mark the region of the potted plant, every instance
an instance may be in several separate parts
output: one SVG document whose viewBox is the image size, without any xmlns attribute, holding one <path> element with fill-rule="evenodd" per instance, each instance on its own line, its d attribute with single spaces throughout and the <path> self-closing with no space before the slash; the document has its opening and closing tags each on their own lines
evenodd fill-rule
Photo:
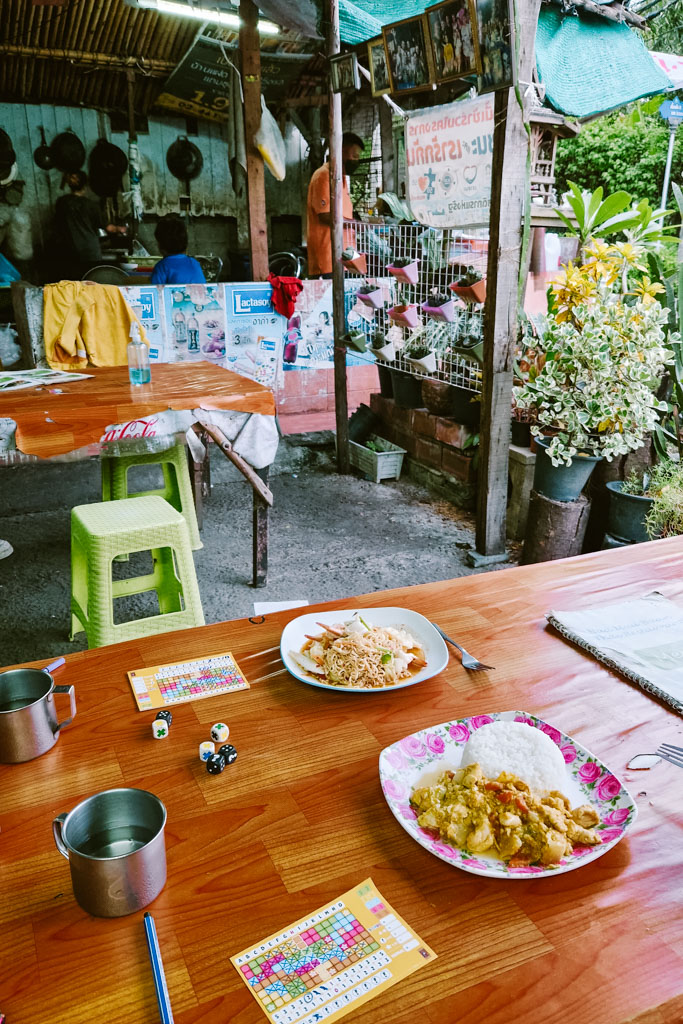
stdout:
<svg viewBox="0 0 683 1024">
<path fill-rule="evenodd" d="M 428 342 L 421 341 L 412 346 L 406 345 L 404 352 L 406 360 L 420 372 L 428 373 L 434 373 L 437 367 L 436 360 L 436 354 Z"/>
<path fill-rule="evenodd" d="M 377 309 L 382 308 L 384 304 L 384 298 L 382 288 L 376 284 L 366 283 L 360 287 L 356 293 L 357 298 L 362 302 L 367 305 Z"/>
<path fill-rule="evenodd" d="M 469 266 L 456 280 L 449 285 L 450 289 L 464 301 L 468 303 L 484 303 L 486 296 L 486 283 L 480 272 Z"/>
<path fill-rule="evenodd" d="M 349 247 L 344 249 L 341 255 L 341 261 L 345 269 L 351 272 L 363 275 L 367 273 L 367 259 L 366 254 L 357 252 L 354 248 Z"/>
<path fill-rule="evenodd" d="M 365 352 L 367 349 L 367 339 L 365 333 L 360 328 L 349 330 L 343 337 L 342 340 L 346 347 L 361 352 Z"/>
<path fill-rule="evenodd" d="M 420 260 L 416 258 L 406 257 L 395 258 L 391 264 L 387 265 L 387 271 L 398 280 L 411 285 L 417 284 L 419 277 L 419 266 Z"/>
<path fill-rule="evenodd" d="M 437 289 L 433 289 L 428 299 L 422 303 L 422 310 L 429 316 L 436 320 L 448 322 L 453 322 L 455 318 L 455 307 L 453 298 L 446 293 L 439 293 Z"/>
<path fill-rule="evenodd" d="M 521 408 L 535 408 L 539 422 L 531 427 L 538 446 L 534 486 L 539 493 L 559 501 L 576 501 L 596 462 L 625 454 L 640 447 L 646 434 L 653 430 L 663 404 L 654 396 L 665 364 L 671 354 L 664 346 L 664 325 L 668 311 L 661 308 L 648 279 L 636 273 L 642 266 L 638 249 L 626 242 L 610 246 L 598 241 L 585 248 L 582 267 L 567 266 L 551 288 L 551 307 L 542 344 L 546 360 L 534 380 L 529 379 L 516 395 L 516 404 Z M 557 431 L 552 437 L 542 437 L 544 427 Z"/>
<path fill-rule="evenodd" d="M 383 362 L 393 362 L 396 355 L 395 341 L 391 340 L 381 331 L 375 331 L 372 338 L 371 348 L 377 359 Z"/>
<path fill-rule="evenodd" d="M 394 322 L 403 326 L 414 328 L 418 326 L 418 308 L 416 304 L 397 304 L 387 310 L 389 318 Z"/>
</svg>

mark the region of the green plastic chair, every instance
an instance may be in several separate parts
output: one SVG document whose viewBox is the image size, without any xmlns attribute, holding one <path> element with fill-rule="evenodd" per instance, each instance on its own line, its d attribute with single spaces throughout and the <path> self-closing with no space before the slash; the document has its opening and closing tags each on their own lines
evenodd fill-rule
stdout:
<svg viewBox="0 0 683 1024">
<path fill-rule="evenodd" d="M 157 494 L 74 507 L 71 516 L 71 638 L 85 630 L 90 648 L 175 630 L 205 625 L 187 524 L 182 514 Z M 114 624 L 114 598 L 155 591 L 158 597 L 160 614 L 118 624 Z M 152 553 L 153 571 L 147 575 L 120 580 L 112 579 L 112 562 L 119 556 L 148 550 Z"/>
<path fill-rule="evenodd" d="M 203 547 L 199 532 L 187 460 L 186 448 L 182 442 L 162 451 L 141 455 L 106 456 L 101 459 L 102 500 L 106 501 L 153 495 L 159 495 L 182 514 L 187 522 L 192 549 L 197 551 Z M 158 489 L 136 492 L 128 491 L 128 472 L 134 466 L 153 465 L 160 464 L 163 474 L 164 486 Z"/>
</svg>

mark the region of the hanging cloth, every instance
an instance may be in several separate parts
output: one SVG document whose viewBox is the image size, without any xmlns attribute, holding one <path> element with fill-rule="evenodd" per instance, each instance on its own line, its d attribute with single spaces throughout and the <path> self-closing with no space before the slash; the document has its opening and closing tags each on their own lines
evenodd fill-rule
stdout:
<svg viewBox="0 0 683 1024">
<path fill-rule="evenodd" d="M 136 316 L 126 302 L 119 287 L 80 281 L 62 281 L 44 286 L 44 336 L 46 359 L 51 368 L 69 371 L 82 369 L 89 365 L 94 366 L 126 365 L 127 349 L 132 321 L 138 323 L 143 341 L 148 341 Z"/>
<path fill-rule="evenodd" d="M 291 317 L 295 309 L 297 297 L 303 288 L 303 283 L 299 278 L 291 277 L 279 277 L 270 273 L 268 280 L 272 287 L 272 302 L 277 312 L 287 319 Z"/>
</svg>

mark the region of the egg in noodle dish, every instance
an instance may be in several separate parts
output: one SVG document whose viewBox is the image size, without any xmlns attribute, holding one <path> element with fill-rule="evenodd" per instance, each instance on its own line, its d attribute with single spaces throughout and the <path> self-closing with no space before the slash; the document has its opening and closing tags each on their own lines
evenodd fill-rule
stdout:
<svg viewBox="0 0 683 1024">
<path fill-rule="evenodd" d="M 307 635 L 305 642 L 298 651 L 289 651 L 290 656 L 299 668 L 316 679 L 334 686 L 365 689 L 390 687 L 406 680 L 426 666 L 425 652 L 419 641 L 401 625 L 373 626 L 358 615 L 343 623 L 318 624 L 324 631 L 318 635 Z"/>
</svg>

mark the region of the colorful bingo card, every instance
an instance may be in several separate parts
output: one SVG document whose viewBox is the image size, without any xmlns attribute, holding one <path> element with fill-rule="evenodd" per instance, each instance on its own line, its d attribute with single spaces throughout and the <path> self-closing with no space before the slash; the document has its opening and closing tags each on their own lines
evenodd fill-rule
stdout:
<svg viewBox="0 0 683 1024">
<path fill-rule="evenodd" d="M 371 879 L 367 880 L 297 924 L 230 959 L 271 1022 L 275 1024 L 330 1024 L 437 957 L 382 898 Z"/>
<path fill-rule="evenodd" d="M 249 684 L 243 674 L 230 652 L 193 661 L 163 665 L 127 673 L 139 711 L 153 710 L 188 701 L 221 695 L 233 691 L 249 688 Z"/>
</svg>

